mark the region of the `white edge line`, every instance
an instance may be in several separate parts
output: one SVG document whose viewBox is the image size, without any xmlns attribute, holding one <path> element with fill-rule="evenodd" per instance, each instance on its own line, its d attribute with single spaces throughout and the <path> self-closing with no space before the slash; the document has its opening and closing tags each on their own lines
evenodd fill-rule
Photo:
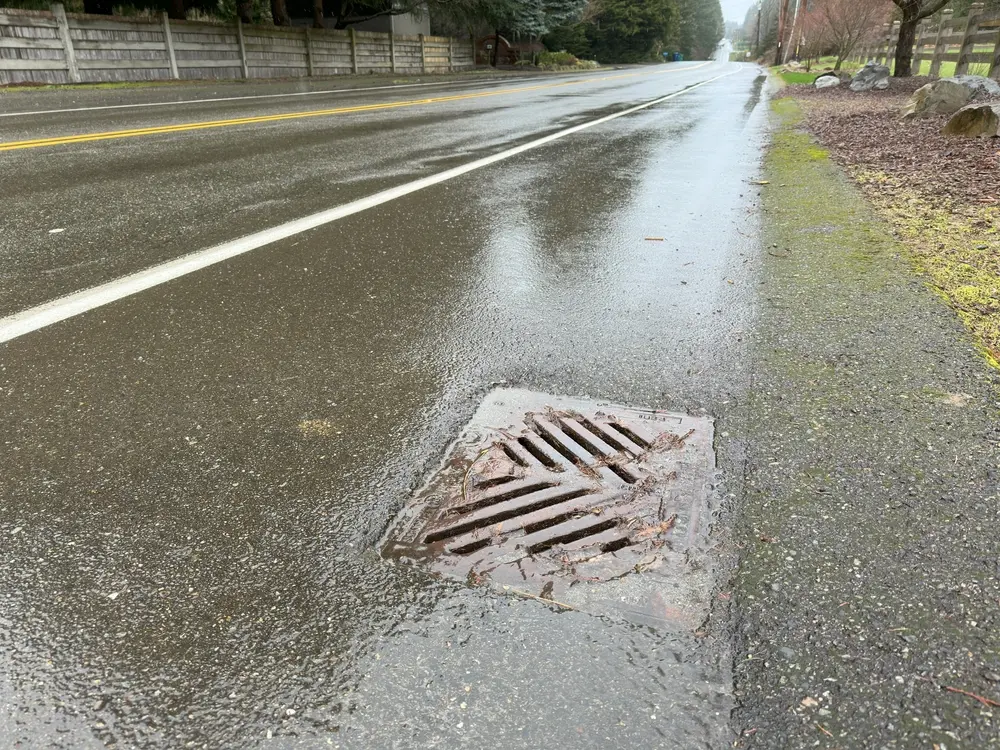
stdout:
<svg viewBox="0 0 1000 750">
<path fill-rule="evenodd" d="M 517 83 L 527 80 L 551 80 L 555 78 L 565 78 L 584 77 L 598 73 L 607 73 L 607 70 L 596 70 L 588 73 L 537 76 L 525 75 L 516 75 L 492 79 L 467 79 L 407 84 L 394 84 L 366 87 L 316 90 L 312 91 L 210 98 L 95 106 L 5 113 L 0 113 L 0 118 L 8 118 L 38 115 L 139 108 L 266 99 L 345 94 L 383 90 L 433 86 L 449 86 L 465 84 L 495 84 L 499 87 L 506 84 Z M 673 69 L 679 71 L 696 69 L 705 65 L 703 64 Z"/>
<path fill-rule="evenodd" d="M 681 90 L 624 110 L 556 132 L 513 148 L 323 211 L 168 261 L 89 289 L 83 290 L 0 319 L 0 344 L 48 326 L 278 241 L 386 203 L 537 148 L 565 137 L 656 105 L 738 72 L 737 69 L 688 86 Z"/>
</svg>

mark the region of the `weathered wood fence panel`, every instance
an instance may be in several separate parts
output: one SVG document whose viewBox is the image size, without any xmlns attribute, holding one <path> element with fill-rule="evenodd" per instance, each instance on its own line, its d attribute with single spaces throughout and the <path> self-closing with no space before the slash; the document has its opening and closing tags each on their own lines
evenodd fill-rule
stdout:
<svg viewBox="0 0 1000 750">
<path fill-rule="evenodd" d="M 475 67 L 472 41 L 429 36 L 394 36 L 377 32 L 253 26 L 169 20 L 165 15 L 156 19 L 134 19 L 66 13 L 58 2 L 49 12 L 0 8 L 0 84 L 137 81 L 177 79 L 258 78 L 367 73 L 395 73 L 443 72 Z"/>
<path fill-rule="evenodd" d="M 913 53 L 913 73 L 920 74 L 922 63 L 929 62 L 927 74 L 939 77 L 943 63 L 954 63 L 954 75 L 976 72 L 1000 80 L 1000 13 L 985 14 L 982 3 L 975 3 L 970 6 L 967 17 L 953 18 L 951 9 L 941 13 L 938 21 L 926 20 L 919 26 Z M 870 60 L 888 64 L 894 59 L 899 37 L 898 23 L 884 26 L 880 33 L 859 48 L 855 59 L 862 62 Z"/>
</svg>

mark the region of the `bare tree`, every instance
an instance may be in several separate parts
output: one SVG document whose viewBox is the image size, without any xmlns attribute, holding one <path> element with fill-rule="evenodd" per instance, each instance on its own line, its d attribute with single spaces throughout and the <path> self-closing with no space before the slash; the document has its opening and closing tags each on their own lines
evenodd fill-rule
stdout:
<svg viewBox="0 0 1000 750">
<path fill-rule="evenodd" d="M 797 25 L 797 34 L 793 42 L 798 59 L 804 60 L 807 72 L 811 70 L 812 62 L 826 52 L 832 47 L 829 34 L 829 30 L 825 20 L 818 11 L 816 5 L 818 0 L 813 0 L 809 8 L 802 10 Z"/>
<path fill-rule="evenodd" d="M 892 0 L 901 12 L 900 26 L 893 73 L 894 77 L 907 77 L 911 75 L 912 60 L 917 28 L 920 21 L 945 7 L 951 0 Z"/>
<path fill-rule="evenodd" d="M 849 57 L 859 43 L 867 38 L 888 19 L 892 6 L 891 0 L 820 0 L 810 14 L 815 22 L 823 28 L 823 34 L 837 57 L 834 69 L 839 71 L 844 60 Z"/>
</svg>

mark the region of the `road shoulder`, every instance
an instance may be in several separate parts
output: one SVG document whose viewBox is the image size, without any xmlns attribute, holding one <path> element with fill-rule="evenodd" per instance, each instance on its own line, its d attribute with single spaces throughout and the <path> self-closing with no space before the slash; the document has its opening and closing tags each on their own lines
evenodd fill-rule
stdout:
<svg viewBox="0 0 1000 750">
<path fill-rule="evenodd" d="M 1000 701 L 1000 569 L 997 499 L 997 376 L 983 361 L 963 326 L 913 271 L 899 243 L 848 179 L 798 126 L 798 105 L 783 99 L 775 104 L 775 140 L 765 162 L 763 270 L 751 392 L 747 407 L 747 460 L 733 541 L 742 549 L 732 591 L 737 708 L 734 719 L 741 747 L 989 747 L 998 742 L 998 709 L 957 690 Z"/>
</svg>

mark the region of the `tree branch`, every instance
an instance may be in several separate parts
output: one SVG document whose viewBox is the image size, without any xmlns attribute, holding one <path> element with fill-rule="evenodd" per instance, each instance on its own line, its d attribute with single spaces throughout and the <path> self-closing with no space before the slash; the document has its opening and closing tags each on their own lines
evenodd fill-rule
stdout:
<svg viewBox="0 0 1000 750">
<path fill-rule="evenodd" d="M 918 12 L 917 19 L 918 21 L 932 15 L 942 9 L 951 0 L 934 0 L 930 6 L 922 9 Z"/>
</svg>

